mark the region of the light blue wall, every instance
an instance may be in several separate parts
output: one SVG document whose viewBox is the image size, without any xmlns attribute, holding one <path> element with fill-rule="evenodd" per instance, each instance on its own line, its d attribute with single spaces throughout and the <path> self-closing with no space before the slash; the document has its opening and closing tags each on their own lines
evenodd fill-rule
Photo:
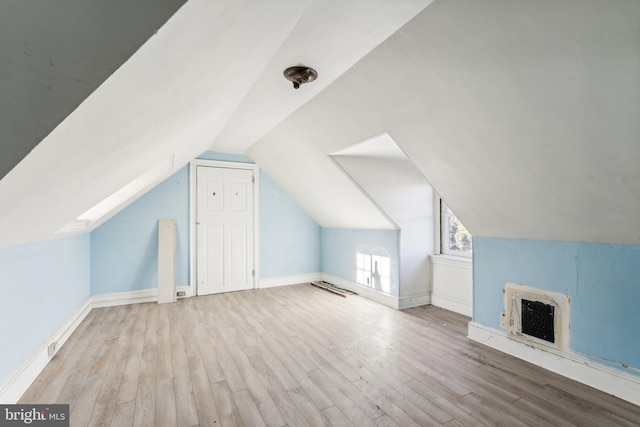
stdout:
<svg viewBox="0 0 640 427">
<path fill-rule="evenodd" d="M 157 262 L 158 242 L 157 223 L 159 219 L 177 219 L 177 286 L 189 285 L 189 167 L 185 166 L 99 227 L 91 232 L 91 291 L 93 295 L 157 288 Z"/>
<path fill-rule="evenodd" d="M 622 364 L 640 370 L 640 314 L 640 246 L 548 241 L 506 239 L 474 237 L 474 321 L 499 330 L 499 316 L 503 309 L 503 286 L 507 281 L 567 294 L 571 297 L 571 329 L 570 346 L 576 351 L 599 361 L 623 369 Z M 631 373 L 639 374 L 632 369 L 625 369 Z"/>
<path fill-rule="evenodd" d="M 89 234 L 85 234 L 46 241 L 0 248 L 0 311 L 2 318 L 0 325 L 0 384 L 4 383 L 12 374 L 73 312 L 90 295 L 90 281 Z"/>
<path fill-rule="evenodd" d="M 320 272 L 321 268 L 320 243 L 320 227 L 297 203 L 264 173 L 260 173 L 260 192 L 259 196 L 260 210 L 260 277 L 269 278 Z"/>
<path fill-rule="evenodd" d="M 321 250 L 322 272 L 327 273 L 352 282 L 357 282 L 356 261 L 357 252 L 365 253 L 384 254 L 391 258 L 391 295 L 398 296 L 399 270 L 399 232 L 395 230 L 373 230 L 330 228 L 321 228 Z"/>
<path fill-rule="evenodd" d="M 157 219 L 177 219 L 177 286 L 189 285 L 189 166 L 185 167 L 144 195 L 91 233 L 91 290 L 93 295 L 157 288 Z M 320 268 L 319 249 L 320 245 L 319 226 L 285 193 L 273 181 L 261 172 L 259 192 L 260 236 L 260 275 L 266 278 L 318 272 Z M 205 152 L 199 159 L 218 160 L 251 163 L 249 158 L 240 154 Z"/>
</svg>

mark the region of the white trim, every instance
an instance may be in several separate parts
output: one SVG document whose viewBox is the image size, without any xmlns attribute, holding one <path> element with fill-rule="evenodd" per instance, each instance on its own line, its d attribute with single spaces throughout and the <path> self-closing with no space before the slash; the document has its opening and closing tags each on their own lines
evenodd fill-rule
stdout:
<svg viewBox="0 0 640 427">
<path fill-rule="evenodd" d="M 310 273 L 298 275 L 276 277 L 274 278 L 260 278 L 257 286 L 261 289 L 284 286 L 292 285 L 322 280 L 322 273 L 317 272 L 315 273 Z"/>
<path fill-rule="evenodd" d="M 7 404 L 15 404 L 29 387 L 46 366 L 55 353 L 66 341 L 77 327 L 92 309 L 91 297 L 89 297 L 72 312 L 63 323 L 59 325 L 56 329 L 16 370 L 0 387 L 0 403 Z M 55 352 L 49 357 L 48 350 L 49 346 L 55 343 Z"/>
<path fill-rule="evenodd" d="M 130 304 L 148 302 L 155 302 L 158 298 L 158 290 L 156 287 L 151 289 L 147 289 L 135 291 L 112 293 L 92 296 L 92 308 L 107 307 Z"/>
<path fill-rule="evenodd" d="M 504 310 L 501 317 L 501 323 L 504 316 L 504 326 L 507 331 L 508 337 L 536 347 L 542 346 L 560 349 L 566 352 L 570 352 L 570 335 L 571 301 L 569 295 L 510 282 L 506 282 L 503 290 L 504 298 Z M 555 343 L 551 343 L 522 333 L 521 314 L 522 299 L 537 301 L 553 306 L 555 309 L 555 317 L 554 331 Z"/>
<path fill-rule="evenodd" d="M 92 304 L 92 308 L 106 307 L 149 302 L 158 302 L 158 289 L 155 288 L 141 290 L 124 292 L 95 295 L 91 297 Z M 191 287 L 182 285 L 176 287 L 176 296 L 178 292 L 185 292 L 185 296 L 176 297 L 179 299 L 188 298 L 192 296 L 191 291 Z"/>
<path fill-rule="evenodd" d="M 254 288 L 257 290 L 260 276 L 260 272 L 259 265 L 260 267 L 259 257 L 260 253 L 259 226 L 260 221 L 259 210 L 260 174 L 257 165 L 254 165 L 253 175 L 254 185 L 253 191 L 254 199 L 253 203 L 254 219 Z"/>
<path fill-rule="evenodd" d="M 433 251 L 436 255 L 441 253 L 441 206 L 441 197 L 433 187 L 434 196 L 433 199 L 433 218 L 434 244 Z"/>
<path fill-rule="evenodd" d="M 196 226 L 195 228 L 196 220 L 196 167 L 198 164 L 195 160 L 190 162 L 189 167 L 190 176 L 189 183 L 189 227 L 190 231 L 189 242 L 189 269 L 190 273 L 189 280 L 190 295 L 195 295 L 196 285 L 196 264 L 195 260 L 196 252 Z"/>
<path fill-rule="evenodd" d="M 194 159 L 190 164 L 190 177 L 189 184 L 190 204 L 189 209 L 190 223 L 190 239 L 189 244 L 190 262 L 190 295 L 194 296 L 197 295 L 196 276 L 197 248 L 196 219 L 196 198 L 197 194 L 196 185 L 196 172 L 197 166 L 251 170 L 253 178 L 253 206 L 254 216 L 253 220 L 254 240 L 254 267 L 255 273 L 253 277 L 253 289 L 257 289 L 258 285 L 259 269 L 259 176 L 259 169 L 255 163 L 248 163 L 228 161 L 198 159 Z"/>
<path fill-rule="evenodd" d="M 450 255 L 434 254 L 436 255 L 430 255 L 430 258 L 433 264 L 437 264 L 450 266 L 472 270 L 473 266 L 472 258 L 460 256 Z"/>
<path fill-rule="evenodd" d="M 75 220 L 69 222 L 56 231 L 55 234 L 67 234 L 85 231 L 88 226 L 91 222 L 88 220 Z"/>
<path fill-rule="evenodd" d="M 0 386 L 0 404 L 15 404 L 47 365 L 51 358 L 66 341 L 93 308 L 107 307 L 147 302 L 153 302 L 158 300 L 158 288 L 90 296 L 72 312 L 64 322 L 58 326 L 54 332 L 37 348 L 11 376 L 7 381 Z M 189 286 L 178 286 L 177 291 L 187 291 L 186 296 L 191 296 Z M 47 351 L 51 344 L 55 344 L 55 352 L 50 356 Z"/>
<path fill-rule="evenodd" d="M 422 293 L 424 294 L 419 294 L 408 296 L 398 298 L 398 309 L 403 309 L 425 305 L 431 304 L 431 296 L 426 293 Z"/>
<path fill-rule="evenodd" d="M 454 217 L 464 226 L 460 220 L 442 198 L 440 198 L 440 206 L 439 213 L 440 221 L 440 248 L 437 252 L 443 255 L 448 255 L 468 258 L 472 258 L 473 255 L 471 251 L 454 250 L 449 248 L 450 244 L 450 236 L 449 238 L 450 230 L 450 223 L 449 218 Z M 443 222 L 442 219 L 446 217 L 447 220 Z"/>
<path fill-rule="evenodd" d="M 373 301 L 391 308 L 398 309 L 399 307 L 399 303 L 398 298 L 373 289 L 365 287 L 355 282 L 352 282 L 326 273 L 322 273 L 322 280 L 341 288 L 347 289 L 357 293 L 362 296 Z"/>
<path fill-rule="evenodd" d="M 433 293 L 431 296 L 431 304 L 438 307 L 443 308 L 472 318 L 473 312 L 473 308 L 472 304 L 459 300 Z"/>
<path fill-rule="evenodd" d="M 482 325 L 472 321 L 468 326 L 468 338 L 546 369 L 620 398 L 636 405 L 640 405 L 640 377 L 598 363 L 579 355 L 549 348 L 536 348 L 508 338 L 505 332 Z"/>
<path fill-rule="evenodd" d="M 192 296 L 191 292 L 191 288 L 190 286 L 186 286 L 182 285 L 184 286 L 177 286 L 176 291 L 176 298 L 179 299 L 187 298 Z M 178 294 L 180 292 L 185 292 L 185 295 L 183 296 L 177 296 L 177 292 Z"/>
</svg>

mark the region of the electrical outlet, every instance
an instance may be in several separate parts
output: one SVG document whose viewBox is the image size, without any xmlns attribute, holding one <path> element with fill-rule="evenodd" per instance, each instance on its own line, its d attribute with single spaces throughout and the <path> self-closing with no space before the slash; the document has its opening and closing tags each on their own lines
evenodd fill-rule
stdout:
<svg viewBox="0 0 640 427">
<path fill-rule="evenodd" d="M 184 297 L 186 296 L 186 292 L 184 291 L 178 291 L 177 293 L 177 297 Z"/>
</svg>

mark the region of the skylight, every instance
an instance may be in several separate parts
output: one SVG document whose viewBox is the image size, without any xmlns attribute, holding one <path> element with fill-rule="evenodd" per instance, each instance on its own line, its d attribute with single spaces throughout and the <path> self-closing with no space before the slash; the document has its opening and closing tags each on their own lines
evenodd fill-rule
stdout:
<svg viewBox="0 0 640 427">
<path fill-rule="evenodd" d="M 173 169 L 173 155 L 167 161 L 163 161 L 147 171 L 80 215 L 73 221 L 66 224 L 57 231 L 56 234 L 84 231 L 96 223 L 105 220 L 142 194 L 151 187 L 167 176 Z"/>
</svg>

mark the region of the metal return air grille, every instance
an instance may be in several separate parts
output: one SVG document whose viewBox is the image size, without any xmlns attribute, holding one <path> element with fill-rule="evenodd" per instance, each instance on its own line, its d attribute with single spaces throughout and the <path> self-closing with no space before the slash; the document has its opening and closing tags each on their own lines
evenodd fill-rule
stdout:
<svg viewBox="0 0 640 427">
<path fill-rule="evenodd" d="M 555 321 L 554 316 L 554 306 L 537 301 L 522 299 L 521 316 L 521 333 L 547 341 L 551 343 L 555 343 L 554 328 Z"/>
</svg>

